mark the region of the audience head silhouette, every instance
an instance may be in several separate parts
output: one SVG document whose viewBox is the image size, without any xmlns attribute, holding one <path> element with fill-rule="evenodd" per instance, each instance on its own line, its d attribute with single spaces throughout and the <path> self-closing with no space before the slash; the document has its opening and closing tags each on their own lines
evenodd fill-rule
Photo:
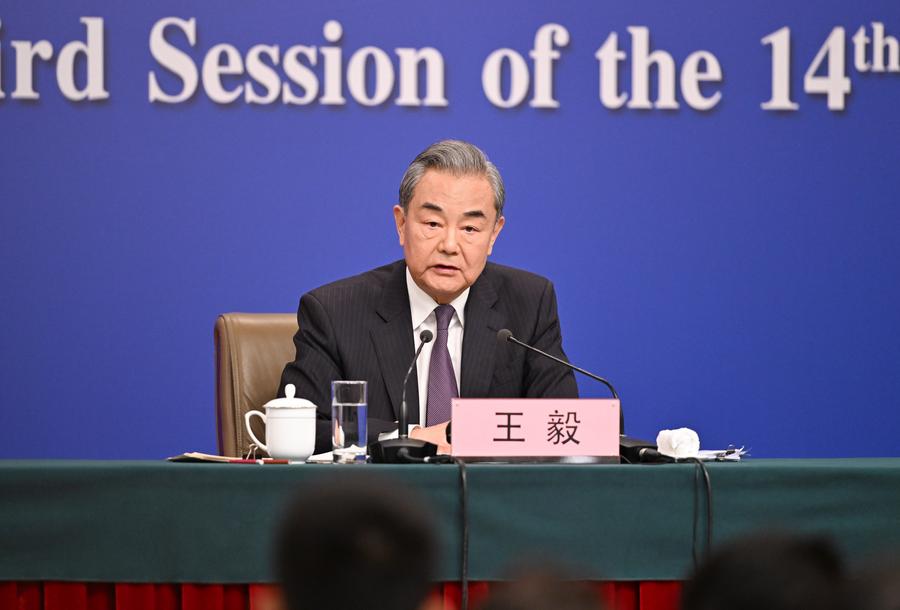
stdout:
<svg viewBox="0 0 900 610">
<path fill-rule="evenodd" d="M 517 578 L 507 583 L 498 583 L 492 587 L 491 594 L 478 610 L 603 610 L 597 592 L 585 582 L 569 580 L 559 570 L 545 569 L 528 569 L 520 572 Z"/>
<path fill-rule="evenodd" d="M 419 498 L 391 481 L 377 481 L 370 477 L 341 477 L 339 481 L 330 482 L 295 496 L 288 506 L 276 538 L 276 574 L 281 585 L 283 610 L 316 610 L 345 607 L 380 607 L 395 610 L 416 610 L 424 608 L 436 557 L 436 548 L 431 521 Z"/>
<path fill-rule="evenodd" d="M 820 537 L 767 533 L 737 539 L 719 548 L 701 565 L 691 580 L 685 585 L 682 610 L 844 610 L 849 608 L 846 603 L 846 580 L 841 560 L 832 544 L 826 539 Z"/>
</svg>

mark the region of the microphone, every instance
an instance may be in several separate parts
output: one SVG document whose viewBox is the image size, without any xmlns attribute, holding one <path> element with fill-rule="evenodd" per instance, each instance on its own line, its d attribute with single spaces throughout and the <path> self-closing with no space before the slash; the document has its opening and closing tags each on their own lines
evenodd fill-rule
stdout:
<svg viewBox="0 0 900 610">
<path fill-rule="evenodd" d="M 497 339 L 499 343 L 504 344 L 510 342 L 539 354 L 556 362 L 604 384 L 612 393 L 613 398 L 620 399 L 612 384 L 607 380 L 588 371 L 530 345 L 516 338 L 510 330 L 504 328 L 497 332 Z M 620 436 L 624 438 L 624 418 L 624 414 L 620 406 Z M 641 441 L 642 445 L 646 446 L 645 442 Z"/>
<path fill-rule="evenodd" d="M 408 438 L 408 420 L 406 396 L 409 377 L 425 344 L 433 340 L 433 333 L 426 329 L 421 332 L 419 336 L 420 342 L 404 378 L 400 408 L 398 416 L 398 438 L 375 442 L 371 445 L 370 454 L 374 463 L 422 463 L 426 458 L 435 456 L 437 452 L 437 445 L 417 439 Z"/>
<path fill-rule="evenodd" d="M 497 336 L 498 341 L 502 344 L 509 342 L 514 343 L 554 361 L 604 384 L 612 393 L 613 398 L 620 399 L 612 384 L 607 380 L 561 359 L 534 347 L 514 337 L 511 331 L 505 328 L 498 331 Z"/>
<path fill-rule="evenodd" d="M 641 463 L 672 463 L 676 462 L 676 459 L 661 453 L 656 449 L 649 447 L 639 449 L 638 454 L 638 461 Z"/>
<path fill-rule="evenodd" d="M 408 435 L 408 414 L 406 396 L 407 392 L 408 380 L 419 356 L 425 344 L 430 342 L 433 338 L 433 334 L 430 330 L 424 329 L 419 336 L 420 342 L 413 359 L 407 371 L 403 380 L 401 405 L 398 420 L 398 434 L 399 438 L 406 438 Z"/>
<path fill-rule="evenodd" d="M 667 457 L 657 452 L 657 445 L 651 442 L 631 437 L 624 434 L 624 414 L 620 405 L 620 455 L 623 460 L 629 463 L 634 463 L 656 461 L 666 461 Z M 606 385 L 615 399 L 619 399 L 617 392 L 609 381 L 561 359 L 536 348 L 515 338 L 509 329 L 501 329 L 497 334 L 498 341 L 502 344 L 511 342 L 526 348 Z"/>
</svg>

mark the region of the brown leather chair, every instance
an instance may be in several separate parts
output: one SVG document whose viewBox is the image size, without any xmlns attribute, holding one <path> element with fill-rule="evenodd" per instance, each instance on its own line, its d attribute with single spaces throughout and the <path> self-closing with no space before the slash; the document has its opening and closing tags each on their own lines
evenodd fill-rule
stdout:
<svg viewBox="0 0 900 610">
<path fill-rule="evenodd" d="M 244 427 L 244 415 L 248 410 L 259 409 L 267 402 L 276 397 L 282 372 L 286 363 L 295 359 L 295 351 L 292 338 L 298 329 L 296 314 L 268 314 L 229 313 L 218 316 L 214 334 L 216 357 L 216 412 L 219 455 L 244 456 L 252 442 Z M 264 439 L 263 423 L 254 417 L 254 432 L 259 439 Z"/>
</svg>

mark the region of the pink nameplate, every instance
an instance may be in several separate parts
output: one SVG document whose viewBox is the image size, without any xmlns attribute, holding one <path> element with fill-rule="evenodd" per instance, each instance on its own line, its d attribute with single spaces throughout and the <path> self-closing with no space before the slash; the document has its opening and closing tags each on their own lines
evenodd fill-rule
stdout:
<svg viewBox="0 0 900 610">
<path fill-rule="evenodd" d="M 616 399 L 475 399 L 455 398 L 452 402 L 452 455 L 460 457 L 499 458 L 514 458 L 535 457 L 544 458 L 585 456 L 600 457 L 619 456 L 620 402 Z"/>
</svg>

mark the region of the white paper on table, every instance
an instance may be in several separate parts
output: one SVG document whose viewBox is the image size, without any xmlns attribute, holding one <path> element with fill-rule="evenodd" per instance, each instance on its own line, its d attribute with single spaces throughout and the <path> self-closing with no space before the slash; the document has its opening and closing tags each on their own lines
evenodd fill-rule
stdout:
<svg viewBox="0 0 900 610">
<path fill-rule="evenodd" d="M 697 458 L 704 461 L 740 461 L 743 456 L 747 454 L 743 446 L 739 448 L 734 448 L 718 450 L 700 450 L 697 455 Z"/>
<path fill-rule="evenodd" d="M 333 453 L 330 451 L 310 456 L 306 461 L 308 463 L 333 463 Z"/>
</svg>

